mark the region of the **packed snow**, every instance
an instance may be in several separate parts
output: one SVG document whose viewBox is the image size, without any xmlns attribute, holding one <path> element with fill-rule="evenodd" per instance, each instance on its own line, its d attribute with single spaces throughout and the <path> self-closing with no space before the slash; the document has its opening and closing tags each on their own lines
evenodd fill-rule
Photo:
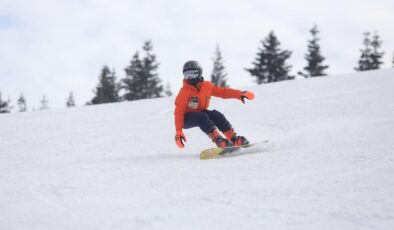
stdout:
<svg viewBox="0 0 394 230">
<path fill-rule="evenodd" d="M 209 229 L 328 229 L 394 229 L 394 69 L 351 74 L 281 82 L 241 88 L 255 92 L 257 98 L 242 105 L 241 101 L 212 98 L 211 108 L 223 112 L 238 132 L 253 142 L 272 140 L 276 145 L 275 149 L 223 159 L 199 160 L 199 152 L 214 145 L 198 128 L 184 130 L 187 140 L 185 149 L 178 149 L 174 142 L 173 97 L 75 108 L 0 115 L 0 230 L 30 229 Z"/>
</svg>

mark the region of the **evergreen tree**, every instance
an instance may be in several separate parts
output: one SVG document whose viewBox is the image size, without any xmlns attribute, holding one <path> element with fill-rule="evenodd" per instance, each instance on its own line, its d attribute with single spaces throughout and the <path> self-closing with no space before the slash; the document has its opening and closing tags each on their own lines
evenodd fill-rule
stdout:
<svg viewBox="0 0 394 230">
<path fill-rule="evenodd" d="M 43 95 L 43 97 L 40 102 L 41 102 L 41 107 L 38 109 L 42 110 L 46 110 L 49 109 L 49 105 L 48 107 L 49 102 L 47 98 L 46 99 L 46 95 Z"/>
<path fill-rule="evenodd" d="M 11 109 L 10 100 L 9 98 L 8 101 L 3 101 L 2 98 L 2 94 L 0 91 L 0 113 L 10 113 L 12 108 Z"/>
<path fill-rule="evenodd" d="M 358 66 L 356 67 L 355 68 L 356 71 L 364 71 L 372 69 L 371 52 L 371 42 L 369 37 L 370 33 L 371 32 L 365 32 L 364 35 L 363 46 L 364 44 L 364 49 L 360 49 L 361 54 L 360 58 L 358 62 Z"/>
<path fill-rule="evenodd" d="M 227 78 L 226 80 L 227 73 L 225 73 L 225 68 L 223 62 L 224 62 L 222 56 L 219 46 L 220 45 L 217 45 L 214 58 L 213 59 L 213 68 L 211 76 L 211 82 L 217 86 L 225 87 L 229 87 L 227 84 Z"/>
<path fill-rule="evenodd" d="M 143 70 L 141 59 L 140 61 L 138 50 L 133 57 L 131 61 L 129 66 L 125 68 L 126 74 L 126 78 L 122 79 L 123 84 L 122 88 L 126 90 L 126 94 L 122 97 L 126 100 L 136 100 L 144 98 L 144 93 L 142 90 L 143 85 L 146 85 L 146 80 L 143 74 Z"/>
<path fill-rule="evenodd" d="M 308 49 L 308 53 L 304 56 L 307 61 L 307 65 L 308 66 L 304 67 L 305 73 L 299 72 L 299 74 L 307 78 L 308 77 L 324 76 L 328 75 L 324 72 L 328 67 L 328 65 L 322 65 L 322 62 L 326 59 L 321 55 L 320 48 L 318 42 L 320 39 L 318 36 L 319 31 L 318 30 L 316 24 L 310 31 L 312 35 L 312 40 L 309 40 Z"/>
<path fill-rule="evenodd" d="M 17 103 L 18 103 L 19 112 L 26 112 L 27 110 L 27 104 L 26 100 L 23 95 L 22 93 L 18 99 Z"/>
<path fill-rule="evenodd" d="M 253 68 L 249 69 L 245 68 L 252 76 L 256 77 L 257 84 L 267 83 L 279 81 L 286 80 L 294 79 L 294 76 L 290 76 L 289 73 L 292 66 L 286 64 L 286 60 L 291 57 L 292 51 L 283 50 L 279 49 L 280 43 L 272 30 L 264 41 L 261 41 L 263 48 L 259 48 L 257 55 L 254 62 L 252 62 Z"/>
<path fill-rule="evenodd" d="M 376 31 L 372 38 L 371 44 L 372 48 L 371 59 L 371 68 L 374 69 L 380 69 L 380 67 L 383 63 L 382 59 L 384 54 L 384 52 L 380 52 L 379 49 L 381 48 L 382 42 L 377 32 Z"/>
<path fill-rule="evenodd" d="M 360 58 L 358 62 L 358 66 L 354 70 L 361 71 L 372 70 L 381 68 L 380 67 L 382 63 L 383 65 L 382 57 L 383 59 L 384 52 L 380 52 L 379 50 L 381 46 L 382 42 L 377 32 L 373 35 L 372 40 L 370 38 L 370 32 L 366 32 L 365 34 L 364 32 L 364 38 L 363 43 L 364 47 L 365 48 L 360 50 L 361 54 Z"/>
<path fill-rule="evenodd" d="M 99 77 L 99 83 L 94 92 L 95 94 L 94 98 L 91 100 L 91 104 L 97 104 L 108 103 L 117 102 L 119 101 L 118 90 L 119 87 L 116 83 L 116 76 L 115 71 L 111 72 L 108 66 L 104 66 Z"/>
<path fill-rule="evenodd" d="M 141 99 L 162 97 L 162 94 L 164 90 L 157 72 L 159 65 L 156 60 L 156 55 L 152 54 L 153 46 L 151 41 L 147 41 L 144 43 L 143 50 L 145 55 L 141 60 L 138 51 L 136 52 L 131 61 L 129 66 L 125 68 L 126 78 L 122 79 L 122 88 L 126 91 L 123 97 L 126 100 L 136 100 Z"/>
<path fill-rule="evenodd" d="M 72 91 L 71 91 L 67 100 L 66 105 L 69 109 L 69 107 L 74 107 L 76 106 L 74 96 Z"/>
</svg>

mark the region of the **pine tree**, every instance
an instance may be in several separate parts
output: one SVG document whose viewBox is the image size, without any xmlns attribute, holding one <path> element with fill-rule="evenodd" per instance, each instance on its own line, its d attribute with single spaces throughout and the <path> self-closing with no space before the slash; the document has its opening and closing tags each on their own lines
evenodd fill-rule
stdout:
<svg viewBox="0 0 394 230">
<path fill-rule="evenodd" d="M 222 54 L 220 50 L 219 45 L 217 45 L 214 58 L 212 59 L 213 61 L 213 69 L 211 75 L 211 82 L 217 86 L 225 87 L 229 87 L 227 84 L 227 78 L 226 80 L 227 73 L 225 73 L 225 68 L 223 62 Z"/>
<path fill-rule="evenodd" d="M 252 64 L 255 66 L 249 69 L 245 68 L 252 76 L 256 77 L 257 84 L 267 83 L 279 81 L 286 80 L 294 79 L 294 76 L 290 76 L 289 73 L 292 67 L 292 66 L 286 64 L 286 60 L 291 57 L 292 51 L 283 50 L 279 49 L 280 43 L 275 35 L 272 30 L 264 41 L 261 41 L 263 48 L 259 48 L 258 51 L 257 56 Z"/>
<path fill-rule="evenodd" d="M 382 59 L 384 54 L 384 52 L 380 52 L 379 50 L 381 46 L 382 42 L 377 32 L 373 35 L 372 40 L 370 38 L 370 32 L 365 32 L 364 34 L 364 38 L 363 43 L 364 47 L 365 48 L 360 50 L 361 54 L 360 58 L 358 62 L 358 66 L 354 69 L 360 71 L 379 69 L 380 67 L 383 63 Z"/>
<path fill-rule="evenodd" d="M 46 110 L 49 109 L 49 105 L 48 107 L 49 102 L 47 98 L 46 99 L 46 95 L 43 95 L 43 97 L 40 102 L 41 102 L 41 107 L 38 109 L 42 110 Z"/>
<path fill-rule="evenodd" d="M 308 49 L 308 53 L 304 56 L 307 61 L 307 65 L 308 66 L 304 67 L 305 73 L 301 72 L 298 73 L 306 78 L 310 77 L 325 76 L 327 75 L 324 71 L 330 66 L 326 65 L 322 65 L 322 62 L 326 59 L 321 55 L 320 48 L 318 41 L 321 39 L 317 36 L 319 32 L 317 26 L 315 25 L 310 31 L 312 35 L 312 40 L 309 40 Z"/>
<path fill-rule="evenodd" d="M 360 58 L 358 62 L 358 66 L 356 67 L 355 68 L 356 71 L 364 71 L 372 69 L 371 58 L 371 42 L 369 36 L 370 36 L 370 32 L 365 32 L 364 35 L 363 46 L 364 44 L 364 49 L 360 49 L 361 54 Z"/>
<path fill-rule="evenodd" d="M 379 49 L 381 48 L 382 42 L 377 32 L 376 31 L 372 38 L 371 44 L 372 48 L 371 59 L 371 68 L 374 69 L 380 69 L 380 67 L 383 63 L 382 59 L 384 54 L 384 52 L 380 52 Z"/>
<path fill-rule="evenodd" d="M 97 104 L 108 103 L 117 102 L 119 101 L 118 90 L 119 87 L 116 83 L 116 76 L 115 71 L 111 72 L 108 66 L 104 66 L 99 77 L 99 83 L 94 92 L 95 94 L 94 98 L 91 100 L 91 104 Z"/>
<path fill-rule="evenodd" d="M 136 52 L 131 61 L 129 66 L 125 68 L 126 78 L 122 79 L 122 88 L 126 91 L 123 97 L 126 100 L 136 100 L 141 99 L 162 97 L 163 92 L 164 90 L 157 72 L 159 65 L 156 60 L 156 55 L 152 54 L 153 46 L 151 41 L 147 41 L 144 43 L 143 50 L 145 55 L 141 60 L 138 51 Z"/>
<path fill-rule="evenodd" d="M 71 91 L 68 98 L 66 103 L 66 107 L 74 107 L 76 106 L 74 96 L 72 91 Z"/>
<path fill-rule="evenodd" d="M 11 109 L 10 100 L 9 98 L 8 101 L 3 101 L 2 98 L 2 94 L 0 91 L 0 113 L 10 113 L 12 108 Z"/>
<path fill-rule="evenodd" d="M 27 104 L 26 100 L 23 95 L 22 93 L 18 99 L 17 103 L 18 103 L 19 112 L 26 112 L 27 110 Z"/>
<path fill-rule="evenodd" d="M 123 84 L 122 88 L 126 90 L 126 94 L 122 97 L 126 100 L 136 100 L 144 98 L 144 93 L 141 88 L 147 84 L 145 80 L 146 80 L 143 74 L 143 70 L 142 63 L 139 57 L 139 52 L 137 51 L 133 57 L 131 61 L 129 66 L 125 68 L 126 74 L 126 78 L 125 78 L 121 80 Z"/>
</svg>

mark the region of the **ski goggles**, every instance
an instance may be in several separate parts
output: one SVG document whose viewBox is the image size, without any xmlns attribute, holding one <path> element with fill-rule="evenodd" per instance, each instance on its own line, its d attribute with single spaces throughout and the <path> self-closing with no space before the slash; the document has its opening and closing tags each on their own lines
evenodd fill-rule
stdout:
<svg viewBox="0 0 394 230">
<path fill-rule="evenodd" d="M 200 74 L 199 70 L 195 69 L 191 69 L 193 70 L 187 70 L 183 72 L 184 78 L 184 79 L 188 80 L 189 79 L 197 78 L 201 75 Z"/>
</svg>

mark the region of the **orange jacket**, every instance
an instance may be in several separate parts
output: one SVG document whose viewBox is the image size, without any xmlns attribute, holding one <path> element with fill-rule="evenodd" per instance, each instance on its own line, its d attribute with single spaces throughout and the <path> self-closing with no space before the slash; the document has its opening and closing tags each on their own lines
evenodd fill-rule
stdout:
<svg viewBox="0 0 394 230">
<path fill-rule="evenodd" d="M 178 94 L 175 101 L 175 113 L 174 111 L 176 131 L 181 131 L 184 126 L 184 114 L 188 112 L 200 112 L 207 109 L 209 105 L 211 96 L 220 97 L 226 99 L 231 98 L 240 99 L 241 91 L 229 88 L 218 87 L 214 85 L 209 81 L 204 81 L 200 83 L 195 87 L 189 84 L 184 79 L 183 85 Z"/>
</svg>

